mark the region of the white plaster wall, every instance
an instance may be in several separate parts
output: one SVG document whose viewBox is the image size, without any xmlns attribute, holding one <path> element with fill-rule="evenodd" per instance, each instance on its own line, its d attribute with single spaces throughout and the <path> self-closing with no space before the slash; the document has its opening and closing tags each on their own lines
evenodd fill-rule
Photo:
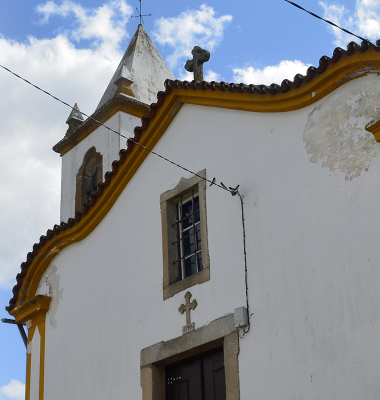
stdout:
<svg viewBox="0 0 380 400">
<path fill-rule="evenodd" d="M 120 133 L 124 136 L 133 138 L 134 136 L 134 130 L 136 126 L 141 126 L 141 119 L 122 112 L 119 112 Z M 120 148 L 122 149 L 126 148 L 127 144 L 127 140 L 125 137 L 119 136 L 120 142 Z M 118 156 L 117 159 L 119 158 Z"/>
<path fill-rule="evenodd" d="M 379 146 L 370 134 L 361 130 L 369 116 L 376 117 L 379 107 L 379 79 L 374 75 L 352 81 L 315 105 L 294 112 L 261 114 L 184 105 L 154 150 L 196 172 L 206 168 L 208 179 L 215 178 L 228 186 L 240 185 L 245 205 L 249 294 L 252 317 L 251 331 L 241 340 L 239 360 L 241 399 L 273 400 L 284 399 L 342 399 L 346 400 L 379 399 L 379 347 L 380 311 L 379 305 L 380 259 L 378 232 L 380 221 L 377 204 L 380 193 L 378 171 L 380 167 Z M 187 173 L 150 154 L 103 221 L 86 239 L 65 249 L 54 259 L 60 287 L 64 291 L 55 312 L 56 325 L 51 324 L 48 311 L 46 331 L 46 400 L 87 397 L 141 399 L 140 374 L 140 352 L 144 347 L 179 336 L 186 317 L 177 311 L 185 292 L 162 301 L 162 258 L 160 194 L 176 185 L 181 177 L 190 177 Z M 245 304 L 244 269 L 240 201 L 214 185 L 207 188 L 207 216 L 211 280 L 189 289 L 199 305 L 191 316 L 197 328 Z M 344 157 L 358 159 L 354 175 L 348 174 Z M 328 129 L 336 139 L 327 144 L 323 135 Z M 336 108 L 335 119 L 326 115 L 330 108 Z M 372 157 L 364 157 L 361 150 L 366 146 Z M 354 118 L 349 126 L 339 121 Z M 46 293 L 46 285 L 42 284 L 38 293 Z M 360 149 L 355 148 L 355 143 L 362 143 Z"/>
<path fill-rule="evenodd" d="M 83 162 L 83 159 L 86 153 L 91 147 L 95 146 L 97 152 L 101 153 L 103 157 L 103 174 L 112 169 L 112 161 L 119 159 L 119 149 L 125 147 L 126 139 L 122 138 L 118 135 L 102 126 L 101 126 L 93 132 L 62 157 L 62 171 L 61 194 L 61 221 L 65 222 L 71 217 L 75 217 L 75 205 L 76 175 Z M 121 112 L 119 112 L 107 121 L 106 125 L 127 137 L 132 136 L 134 127 L 142 123 L 140 119 Z"/>
<path fill-rule="evenodd" d="M 33 337 L 32 341 L 28 345 L 28 353 L 31 354 L 31 365 L 30 388 L 30 400 L 39 400 L 39 390 L 40 368 L 40 353 L 41 337 L 37 326 L 36 328 Z"/>
</svg>

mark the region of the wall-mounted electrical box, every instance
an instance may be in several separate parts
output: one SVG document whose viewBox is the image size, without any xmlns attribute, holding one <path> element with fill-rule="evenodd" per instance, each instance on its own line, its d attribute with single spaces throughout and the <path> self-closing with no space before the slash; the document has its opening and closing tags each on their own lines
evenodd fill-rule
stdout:
<svg viewBox="0 0 380 400">
<path fill-rule="evenodd" d="M 234 315 L 235 327 L 243 327 L 248 326 L 248 315 L 247 308 L 245 307 L 239 307 L 234 310 Z"/>
</svg>

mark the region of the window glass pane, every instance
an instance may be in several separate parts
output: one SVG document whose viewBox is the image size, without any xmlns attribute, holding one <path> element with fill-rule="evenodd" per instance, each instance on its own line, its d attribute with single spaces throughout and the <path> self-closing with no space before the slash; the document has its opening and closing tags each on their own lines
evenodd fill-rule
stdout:
<svg viewBox="0 0 380 400">
<path fill-rule="evenodd" d="M 194 233 L 193 227 L 186 232 L 186 236 L 183 239 L 183 252 L 182 257 L 186 257 L 186 256 L 191 254 L 195 252 L 194 234 L 193 231 Z"/>
<path fill-rule="evenodd" d="M 181 219 L 180 223 L 178 225 L 180 241 L 180 254 L 182 269 L 182 279 L 183 279 L 196 273 L 203 269 L 201 251 L 200 217 L 199 204 L 199 196 L 195 196 L 195 197 L 182 203 L 182 205 L 179 204 L 178 209 L 180 211 Z"/>
<path fill-rule="evenodd" d="M 194 274 L 198 271 L 196 271 L 195 257 L 194 255 L 184 260 L 184 270 L 185 278 Z"/>
<path fill-rule="evenodd" d="M 182 205 L 182 229 L 186 229 L 188 227 L 193 224 L 193 218 L 191 214 L 192 214 L 193 210 L 192 205 L 192 201 L 190 200 Z"/>
</svg>

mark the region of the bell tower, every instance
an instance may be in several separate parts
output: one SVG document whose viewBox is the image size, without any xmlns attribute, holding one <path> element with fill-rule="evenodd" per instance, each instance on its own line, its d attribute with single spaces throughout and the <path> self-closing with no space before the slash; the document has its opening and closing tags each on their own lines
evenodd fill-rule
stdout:
<svg viewBox="0 0 380 400">
<path fill-rule="evenodd" d="M 172 73 L 141 24 L 140 24 L 107 87 L 95 111 L 91 117 L 127 137 L 134 137 L 134 127 L 141 125 L 141 119 L 144 115 L 149 113 L 149 105 L 156 102 L 158 91 L 164 90 L 164 83 L 166 79 L 175 79 Z M 68 128 L 64 137 L 52 149 L 62 156 L 61 207 L 61 221 L 65 222 L 70 218 L 74 218 L 76 212 L 80 211 L 84 203 L 90 199 L 91 190 L 96 190 L 96 186 L 104 180 L 104 173 L 112 169 L 112 162 L 119 158 L 119 150 L 126 147 L 126 140 L 89 118 L 85 120 L 76 103 L 67 120 Z"/>
</svg>

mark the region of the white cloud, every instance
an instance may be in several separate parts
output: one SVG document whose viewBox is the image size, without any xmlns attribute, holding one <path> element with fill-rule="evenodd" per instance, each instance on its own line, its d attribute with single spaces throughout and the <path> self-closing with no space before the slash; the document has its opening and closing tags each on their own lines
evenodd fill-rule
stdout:
<svg viewBox="0 0 380 400">
<path fill-rule="evenodd" d="M 193 73 L 185 70 L 186 69 L 184 69 L 180 71 L 180 74 L 178 79 L 182 81 L 192 81 L 194 78 Z"/>
<path fill-rule="evenodd" d="M 204 80 L 208 82 L 215 81 L 220 81 L 220 74 L 217 73 L 211 70 L 208 70 L 204 75 Z M 195 78 L 194 77 L 192 72 L 189 72 L 184 69 L 181 71 L 178 79 L 182 81 L 191 81 Z"/>
<path fill-rule="evenodd" d="M 250 66 L 243 68 L 237 68 L 233 69 L 234 76 L 233 77 L 233 82 L 241 82 L 247 84 L 262 84 L 269 85 L 273 83 L 280 84 L 285 79 L 293 80 L 293 78 L 297 73 L 305 74 L 308 67 L 309 66 L 298 60 L 291 61 L 287 60 L 283 60 L 277 65 L 269 66 L 259 69 Z"/>
<path fill-rule="evenodd" d="M 9 384 L 0 387 L 0 394 L 6 396 L 6 398 L 11 399 L 21 400 L 25 399 L 25 384 L 24 384 L 17 380 L 12 379 Z"/>
<path fill-rule="evenodd" d="M 369 39 L 370 40 L 376 40 L 380 38 L 380 0 L 357 0 L 355 6 L 355 11 L 353 12 L 347 9 L 344 5 L 333 3 L 322 2 L 318 3 L 324 8 L 324 18 L 330 20 L 340 26 L 358 35 Z M 334 27 L 330 27 L 335 36 L 334 44 L 344 48 L 349 42 L 354 41 L 359 42 L 361 40 L 345 33 L 341 30 Z"/>
<path fill-rule="evenodd" d="M 223 37 L 224 30 L 226 26 L 232 19 L 232 15 L 226 15 L 216 18 L 214 8 L 202 4 L 199 10 L 188 10 L 182 13 L 178 17 L 168 18 L 161 18 L 156 21 L 154 35 L 157 42 L 163 45 L 168 45 L 174 49 L 173 53 L 168 58 L 168 63 L 171 68 L 176 68 L 180 60 L 184 62 L 186 58 L 191 58 L 191 51 L 195 44 L 211 51 L 219 44 Z"/>
<path fill-rule="evenodd" d="M 65 122 L 71 110 L 1 69 L 0 68 L 0 109 L 2 117 L 0 121 L 0 168 L 2 172 L 0 183 L 0 225 L 2 229 L 2 239 L 0 243 L 0 288 L 12 287 L 21 262 L 25 261 L 27 252 L 31 251 L 33 243 L 38 242 L 40 236 L 55 224 L 60 222 L 59 214 L 60 194 L 60 156 L 52 151 L 51 147 L 64 137 L 67 126 Z M 121 40 L 127 36 L 125 19 L 123 26 L 108 13 L 105 24 L 120 33 L 114 37 L 92 31 L 79 14 L 72 13 L 75 29 L 67 32 L 67 36 L 61 34 L 51 39 L 38 39 L 31 37 L 24 43 L 8 40 L 0 35 L 0 53 L 2 57 L 2 64 L 39 86 L 71 104 L 77 102 L 81 110 L 89 114 L 93 112 L 122 56 L 118 47 Z M 92 38 L 89 48 L 77 49 L 70 39 L 73 33 L 78 31 Z M 49 20 L 57 6 L 53 1 L 40 6 Z M 103 6 L 121 12 L 126 3 L 122 2 L 110 2 Z M 87 15 L 96 16 L 99 10 L 84 10 Z M 73 7 L 81 7 L 71 2 L 63 2 Z M 107 42 L 107 47 L 101 44 Z"/>
<path fill-rule="evenodd" d="M 85 9 L 80 4 L 65 0 L 61 4 L 57 4 L 53 1 L 49 1 L 43 4 L 37 6 L 36 11 L 42 15 L 42 23 L 47 23 L 52 16 L 68 17 L 73 15 L 75 20 L 74 25 L 77 27 L 72 30 L 71 35 L 75 40 L 88 39 L 97 39 L 109 46 L 110 43 L 115 44 L 119 43 L 121 37 L 126 34 L 125 29 L 126 24 L 129 19 L 133 9 L 123 0 L 114 0 L 95 9 Z"/>
<path fill-rule="evenodd" d="M 205 81 L 209 82 L 213 81 L 217 82 L 220 81 L 220 74 L 217 73 L 211 70 L 210 70 L 205 74 L 204 79 Z"/>
</svg>

